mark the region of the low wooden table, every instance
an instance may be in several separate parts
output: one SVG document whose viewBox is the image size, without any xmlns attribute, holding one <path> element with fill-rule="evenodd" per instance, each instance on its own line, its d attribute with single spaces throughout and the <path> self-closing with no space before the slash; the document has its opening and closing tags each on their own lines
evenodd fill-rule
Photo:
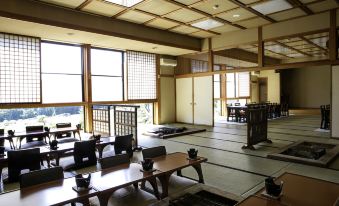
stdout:
<svg viewBox="0 0 339 206">
<path fill-rule="evenodd" d="M 89 197 L 97 196 L 98 192 L 95 188 L 90 190 L 79 193 L 74 191 L 72 187 L 76 185 L 75 182 L 75 178 L 70 178 L 51 182 L 29 187 L 0 195 L 0 201 L 1 205 L 12 206 L 36 206 L 59 205 L 64 205 L 73 202 L 86 202 Z"/>
<path fill-rule="evenodd" d="M 288 173 L 284 173 L 284 174 L 277 178 L 277 181 L 284 181 L 283 194 L 280 200 L 273 200 L 262 196 L 261 193 L 265 190 L 264 188 L 255 194 L 257 196 L 251 196 L 238 205 L 251 205 L 246 202 L 253 201 L 258 201 L 258 206 L 263 205 L 286 205 L 309 206 L 333 206 L 339 196 L 339 184 L 300 175 Z M 265 199 L 263 200 L 258 200 L 258 198 Z"/>
<path fill-rule="evenodd" d="M 91 180 L 92 184 L 100 193 L 97 195 L 101 206 L 106 206 L 110 197 L 111 197 L 113 192 L 124 187 L 132 185 L 138 188 L 138 182 L 149 181 L 152 186 L 154 194 L 158 199 L 160 199 L 156 182 L 156 178 L 163 173 L 159 171 L 156 171 L 148 173 L 146 172 L 142 172 L 142 165 L 135 163 L 125 164 L 103 170 L 98 172 L 92 173 L 92 178 Z"/>
<path fill-rule="evenodd" d="M 71 132 L 71 134 L 72 132 L 75 139 L 75 135 L 78 134 L 80 140 L 81 140 L 80 129 L 71 127 L 66 127 L 64 128 L 54 128 L 50 129 L 49 134 L 56 140 L 58 135 L 66 134 Z"/>
<path fill-rule="evenodd" d="M 154 162 L 154 163 L 153 167 L 163 173 L 162 175 L 158 177 L 161 183 L 162 187 L 162 193 L 161 197 L 163 198 L 168 196 L 168 189 L 169 179 L 172 174 L 177 171 L 179 176 L 181 176 L 181 169 L 192 166 L 196 171 L 198 173 L 199 179 L 199 183 L 204 183 L 204 180 L 202 171 L 201 167 L 201 163 L 207 161 L 207 158 L 199 157 L 195 160 L 190 160 L 188 159 L 188 155 L 185 153 L 177 152 L 175 153 L 169 154 L 155 158 L 153 158 Z"/>
</svg>

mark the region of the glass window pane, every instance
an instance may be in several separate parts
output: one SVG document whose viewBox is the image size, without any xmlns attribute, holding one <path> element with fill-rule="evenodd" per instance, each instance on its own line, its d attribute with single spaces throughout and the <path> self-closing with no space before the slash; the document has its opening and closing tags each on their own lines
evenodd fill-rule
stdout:
<svg viewBox="0 0 339 206">
<path fill-rule="evenodd" d="M 111 50 L 95 49 L 91 49 L 91 74 L 94 75 L 99 75 L 118 76 L 122 76 L 122 52 L 113 51 Z"/>
<path fill-rule="evenodd" d="M 235 82 L 234 73 L 227 73 L 227 86 L 226 84 L 227 90 L 227 98 L 235 98 Z"/>
<path fill-rule="evenodd" d="M 82 102 L 82 75 L 74 75 L 54 74 L 42 74 L 42 85 L 43 103 L 53 103 L 78 102 Z"/>
<path fill-rule="evenodd" d="M 26 127 L 30 125 L 43 125 L 48 127 L 55 128 L 57 123 L 66 123 L 70 122 L 74 128 L 77 124 L 81 124 L 83 129 L 84 117 L 83 106 L 70 106 L 68 107 L 55 107 L 33 108 L 28 108 L 6 109 L 0 109 L 0 128 L 5 130 L 5 135 L 7 132 L 7 130 L 14 130 L 17 132 L 24 132 Z M 8 141 L 5 141 L 5 144 L 8 144 Z"/>
<path fill-rule="evenodd" d="M 95 101 L 122 101 L 123 99 L 122 90 L 123 92 L 122 85 L 122 77 L 108 77 L 96 76 L 92 76 L 92 100 Z"/>
<path fill-rule="evenodd" d="M 239 92 L 239 97 L 249 97 L 250 95 L 250 77 L 249 72 L 241 72 L 243 73 L 238 73 L 238 78 L 239 84 L 238 82 L 239 90 L 238 88 Z"/>
<path fill-rule="evenodd" d="M 65 45 L 49 43 L 44 43 L 44 41 L 41 45 L 41 54 L 42 58 L 41 61 L 42 69 L 42 73 L 59 73 L 78 74 L 82 74 L 81 48 L 78 46 Z"/>
</svg>

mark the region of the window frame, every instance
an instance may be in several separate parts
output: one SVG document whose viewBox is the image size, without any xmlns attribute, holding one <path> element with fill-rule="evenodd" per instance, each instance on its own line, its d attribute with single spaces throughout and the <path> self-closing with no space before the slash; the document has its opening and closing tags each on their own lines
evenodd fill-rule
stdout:
<svg viewBox="0 0 339 206">
<path fill-rule="evenodd" d="M 0 103 L 0 106 L 5 105 L 13 105 L 15 109 L 16 106 L 14 105 L 30 105 L 35 104 L 39 105 L 43 104 L 42 101 L 42 77 L 41 70 L 42 72 L 41 57 L 41 47 L 42 39 L 39 37 L 32 36 L 28 35 L 24 35 L 13 33 L 4 32 L 0 32 L 0 34 L 9 35 L 17 36 L 22 37 L 38 39 L 39 41 L 39 49 L 40 47 L 39 54 L 40 61 L 39 63 L 40 67 L 39 71 L 40 77 L 40 87 L 39 92 L 40 90 L 40 96 L 39 101 L 35 102 L 8 102 Z M 11 106 L 8 107 L 11 108 Z"/>
<path fill-rule="evenodd" d="M 43 73 L 42 70 L 42 56 L 40 56 L 40 63 L 41 67 L 40 71 L 41 79 L 41 104 L 50 104 L 54 105 L 61 104 L 71 104 L 84 103 L 85 99 L 85 84 L 84 65 L 84 50 L 82 45 L 80 44 L 74 44 L 61 42 L 57 42 L 46 40 L 41 40 L 40 43 L 40 47 L 42 43 L 53 44 L 67 46 L 78 47 L 80 48 L 81 62 L 81 74 L 60 73 Z M 42 90 L 43 87 L 42 82 L 42 76 L 43 74 L 60 75 L 71 75 L 75 76 L 80 75 L 81 77 L 81 89 L 82 87 L 81 96 L 82 94 L 81 102 L 60 102 L 48 103 L 44 103 L 42 99 L 43 99 L 43 95 Z M 40 55 L 42 54 L 41 51 L 43 49 L 40 49 Z"/>
</svg>

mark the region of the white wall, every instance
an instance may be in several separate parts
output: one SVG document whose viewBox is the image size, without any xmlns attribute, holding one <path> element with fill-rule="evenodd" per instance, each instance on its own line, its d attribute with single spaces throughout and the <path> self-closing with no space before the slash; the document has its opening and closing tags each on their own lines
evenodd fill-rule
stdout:
<svg viewBox="0 0 339 206">
<path fill-rule="evenodd" d="M 301 68 L 284 70 L 281 71 L 282 91 L 283 93 L 289 96 L 289 106 L 292 108 L 315 108 L 319 109 L 320 105 L 330 104 L 330 97 L 331 77 L 330 73 L 331 69 L 331 66 L 327 65 L 319 66 Z"/>
<path fill-rule="evenodd" d="M 265 71 L 260 71 L 260 73 L 259 77 L 267 77 L 268 95 L 268 101 L 272 103 L 280 103 L 280 73 L 276 73 L 275 70 L 269 70 Z"/>
<path fill-rule="evenodd" d="M 332 121 L 332 137 L 334 137 L 339 138 L 339 65 L 337 66 L 333 66 L 332 69 L 332 117 L 331 115 Z"/>
</svg>

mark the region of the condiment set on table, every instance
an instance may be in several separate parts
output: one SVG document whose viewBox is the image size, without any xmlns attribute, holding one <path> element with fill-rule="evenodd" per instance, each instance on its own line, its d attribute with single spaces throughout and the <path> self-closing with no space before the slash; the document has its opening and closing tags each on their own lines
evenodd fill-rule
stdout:
<svg viewBox="0 0 339 206">
<path fill-rule="evenodd" d="M 276 184 L 273 177 L 269 177 L 265 179 L 265 191 L 261 194 L 264 196 L 273 199 L 279 199 L 282 195 L 283 181 L 280 182 L 280 184 Z"/>
<path fill-rule="evenodd" d="M 90 185 L 91 179 L 91 174 L 88 174 L 87 177 L 86 177 L 81 174 L 79 174 L 75 176 L 76 186 L 72 187 L 76 192 L 88 191 L 88 190 L 92 189 L 92 186 Z"/>
</svg>

